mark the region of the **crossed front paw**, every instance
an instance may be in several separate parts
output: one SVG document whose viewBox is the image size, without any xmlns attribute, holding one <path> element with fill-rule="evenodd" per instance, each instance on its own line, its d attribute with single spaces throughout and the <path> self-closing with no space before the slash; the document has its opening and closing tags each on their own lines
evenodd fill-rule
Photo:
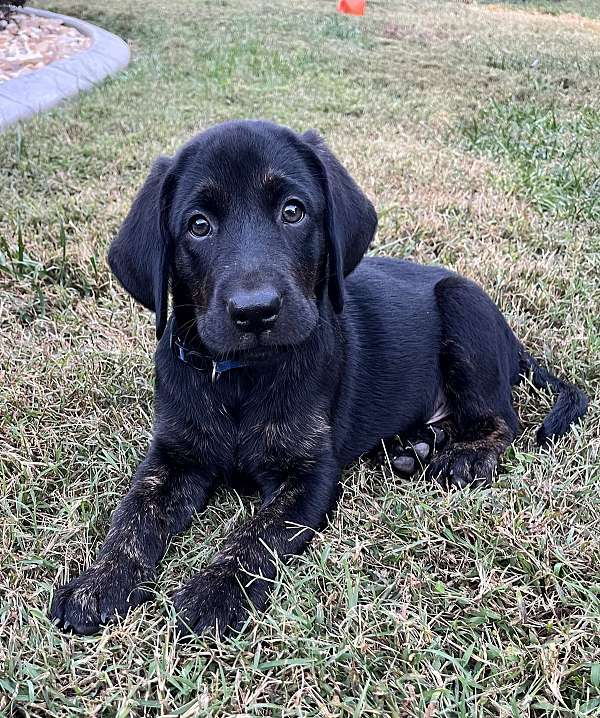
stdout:
<svg viewBox="0 0 600 718">
<path fill-rule="evenodd" d="M 154 579 L 153 573 L 122 559 L 107 556 L 101 559 L 79 575 L 55 591 L 49 615 L 59 627 L 81 635 L 90 635 L 95 633 L 115 616 L 123 617 L 131 609 L 149 598 L 151 593 L 141 585 Z"/>
<path fill-rule="evenodd" d="M 267 596 L 266 581 L 252 578 L 236 570 L 232 561 L 210 564 L 194 576 L 175 593 L 172 598 L 177 614 L 177 627 L 180 635 L 211 633 L 222 636 L 227 633 L 240 630 L 253 606 L 258 609 L 263 609 Z"/>
<path fill-rule="evenodd" d="M 370 454 L 378 463 L 386 464 L 390 462 L 395 473 L 403 478 L 410 478 L 418 474 L 431 460 L 434 454 L 442 450 L 449 440 L 450 428 L 449 422 L 443 422 L 436 425 L 428 425 L 403 436 L 397 436 L 385 441 Z"/>
</svg>

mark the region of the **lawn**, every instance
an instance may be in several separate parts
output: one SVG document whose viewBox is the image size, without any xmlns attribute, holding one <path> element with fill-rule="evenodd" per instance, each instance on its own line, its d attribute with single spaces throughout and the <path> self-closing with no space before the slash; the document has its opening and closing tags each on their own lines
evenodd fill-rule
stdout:
<svg viewBox="0 0 600 718">
<path fill-rule="evenodd" d="M 128 69 L 91 92 L 0 137 L 0 716 L 320 716 L 575 717 L 600 715 L 600 231 L 600 9 L 596 0 L 486 3 L 432 0 L 370 0 L 364 19 L 338 15 L 333 0 L 186 0 L 172 4 L 149 0 L 58 0 L 37 5 L 89 19 L 129 40 L 134 58 Z M 318 128 L 377 205 L 381 225 L 372 252 L 449 265 L 478 281 L 492 294 L 532 353 L 588 390 L 592 405 L 584 424 L 548 450 L 534 447 L 533 431 L 550 405 L 550 396 L 520 389 L 515 396 L 524 431 L 507 456 L 498 482 L 491 490 L 445 494 L 421 478 L 409 483 L 394 477 L 387 466 L 362 460 L 346 470 L 340 508 L 307 553 L 280 576 L 269 613 L 252 618 L 245 634 L 219 642 L 200 638 L 185 646 L 174 643 L 169 593 L 212 555 L 227 531 L 257 510 L 257 502 L 223 493 L 167 551 L 154 600 L 92 638 L 65 637 L 46 618 L 53 588 L 89 564 L 107 529 L 109 518 L 147 444 L 151 429 L 153 322 L 115 283 L 105 263 L 106 250 L 152 160 L 210 124 L 232 117 L 265 117 L 300 129 Z"/>
</svg>

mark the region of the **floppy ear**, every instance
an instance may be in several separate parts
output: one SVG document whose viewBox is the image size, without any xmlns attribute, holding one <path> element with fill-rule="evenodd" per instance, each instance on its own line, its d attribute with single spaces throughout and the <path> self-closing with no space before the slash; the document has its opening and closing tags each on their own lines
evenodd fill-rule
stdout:
<svg viewBox="0 0 600 718">
<path fill-rule="evenodd" d="M 326 203 L 325 220 L 328 261 L 328 292 L 332 305 L 337 313 L 342 311 L 344 303 L 344 277 L 354 270 L 363 256 L 374 236 L 377 225 L 377 216 L 373 205 L 360 189 L 346 170 L 327 147 L 321 137 L 314 131 L 310 131 L 301 136 L 303 140 L 311 149 L 319 165 Z"/>
<path fill-rule="evenodd" d="M 172 244 L 164 212 L 166 191 L 169 181 L 169 173 L 173 160 L 167 157 L 160 157 L 155 162 L 146 181 L 136 196 L 130 210 L 108 252 L 108 262 L 114 274 L 125 289 L 138 301 L 156 314 L 156 330 L 157 338 L 161 337 L 167 321 L 168 301 L 168 290 Z"/>
</svg>

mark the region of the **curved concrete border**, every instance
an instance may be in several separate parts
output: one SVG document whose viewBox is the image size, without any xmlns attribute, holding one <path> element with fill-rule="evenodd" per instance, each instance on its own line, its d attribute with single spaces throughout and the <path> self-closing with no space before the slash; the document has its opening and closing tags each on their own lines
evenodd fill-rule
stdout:
<svg viewBox="0 0 600 718">
<path fill-rule="evenodd" d="M 70 57 L 55 61 L 40 69 L 16 78 L 0 83 L 0 132 L 16 121 L 25 119 L 56 105 L 66 98 L 88 89 L 108 76 L 127 66 L 129 62 L 130 55 L 128 46 L 121 38 L 90 23 L 67 16 L 39 9 L 20 8 L 19 12 L 60 20 L 65 24 L 71 26 L 92 39 L 91 47 Z"/>
</svg>

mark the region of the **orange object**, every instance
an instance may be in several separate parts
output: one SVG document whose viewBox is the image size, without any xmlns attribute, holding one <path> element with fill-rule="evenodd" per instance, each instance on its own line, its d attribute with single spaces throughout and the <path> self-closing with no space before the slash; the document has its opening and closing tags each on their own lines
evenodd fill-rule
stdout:
<svg viewBox="0 0 600 718">
<path fill-rule="evenodd" d="M 338 11 L 344 13 L 357 16 L 363 16 L 365 11 L 366 4 L 366 0 L 339 0 L 337 8 Z"/>
</svg>

